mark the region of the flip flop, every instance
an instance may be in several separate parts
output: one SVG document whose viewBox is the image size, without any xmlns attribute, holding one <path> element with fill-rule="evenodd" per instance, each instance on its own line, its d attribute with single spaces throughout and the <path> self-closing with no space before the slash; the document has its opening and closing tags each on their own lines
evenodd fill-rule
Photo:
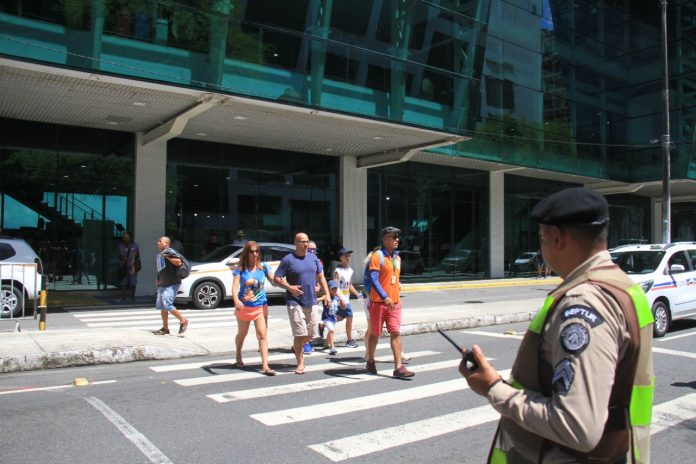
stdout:
<svg viewBox="0 0 696 464">
<path fill-rule="evenodd" d="M 260 372 L 263 374 L 267 376 L 274 376 L 277 374 L 276 371 L 270 368 L 269 368 L 264 371 Z"/>
<path fill-rule="evenodd" d="M 300 375 L 306 374 L 305 373 L 304 369 L 296 369 L 295 368 L 294 373 Z"/>
</svg>

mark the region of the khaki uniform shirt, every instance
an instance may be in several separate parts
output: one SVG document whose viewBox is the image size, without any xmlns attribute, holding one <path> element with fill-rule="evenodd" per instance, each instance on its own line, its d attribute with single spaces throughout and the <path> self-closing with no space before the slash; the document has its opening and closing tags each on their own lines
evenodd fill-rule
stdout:
<svg viewBox="0 0 696 464">
<path fill-rule="evenodd" d="M 547 318 L 541 342 L 543 360 L 549 364 L 554 373 L 554 391 L 551 397 L 546 397 L 539 393 L 526 390 L 519 390 L 503 382 L 498 383 L 490 389 L 487 396 L 493 407 L 504 416 L 509 418 L 525 429 L 535 434 L 580 451 L 591 451 L 600 440 L 608 414 L 607 406 L 614 381 L 614 375 L 618 361 L 628 344 L 629 336 L 622 311 L 614 299 L 592 284 L 585 283 L 570 289 Z M 573 271 L 559 288 L 570 287 L 591 268 L 611 265 L 611 256 L 606 250 L 595 255 Z M 544 462 L 562 463 L 577 462 L 577 458 L 553 446 L 544 456 Z M 516 360 L 515 362 L 537 363 L 537 360 Z M 585 312 L 580 308 L 591 308 Z"/>
</svg>

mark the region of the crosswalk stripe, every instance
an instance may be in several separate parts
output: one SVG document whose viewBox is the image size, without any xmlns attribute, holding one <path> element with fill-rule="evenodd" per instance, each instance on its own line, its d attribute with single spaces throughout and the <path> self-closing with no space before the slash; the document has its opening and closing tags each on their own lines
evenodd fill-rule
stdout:
<svg viewBox="0 0 696 464">
<path fill-rule="evenodd" d="M 519 340 L 523 339 L 523 335 L 516 335 L 493 332 L 481 331 L 474 330 L 470 331 L 462 331 L 462 333 L 472 335 L 478 335 L 498 338 L 515 339 L 519 339 Z"/>
<path fill-rule="evenodd" d="M 371 395 L 326 403 L 250 415 L 250 417 L 268 426 L 274 426 L 316 419 L 326 416 L 326 410 L 331 410 L 333 416 L 350 412 L 355 412 L 407 402 L 468 389 L 465 379 L 459 378 L 453 380 L 441 382 L 400 390 L 397 396 L 392 391 Z M 509 370 L 499 372 L 504 377 L 509 374 Z"/>
<path fill-rule="evenodd" d="M 462 430 L 497 420 L 501 416 L 489 405 L 431 418 L 342 438 L 308 446 L 313 450 L 334 462 L 338 462 L 349 459 L 354 458 Z M 696 393 L 687 395 L 656 405 L 653 409 L 653 419 L 651 427 L 651 435 L 658 433 L 665 429 L 696 417 Z M 355 445 L 360 442 L 360 446 Z"/>
<path fill-rule="evenodd" d="M 696 332 L 689 332 L 691 333 L 686 333 L 677 335 L 669 336 L 661 338 L 656 339 L 653 341 L 663 342 L 670 341 L 675 339 L 684 338 L 682 337 L 696 336 Z"/>
<path fill-rule="evenodd" d="M 369 374 L 358 374 L 347 376 L 335 377 L 313 381 L 260 388 L 227 392 L 207 395 L 210 398 L 220 403 L 224 403 L 239 400 L 255 399 L 287 394 L 304 392 L 333 387 L 348 384 L 353 384 L 366 381 L 376 380 L 392 374 L 392 369 L 379 371 L 377 376 Z M 409 367 L 411 371 L 418 373 L 455 367 L 460 364 L 460 359 L 455 359 L 434 363 Z"/>
<path fill-rule="evenodd" d="M 175 383 L 182 386 L 194 386 L 230 382 L 256 377 L 260 374 L 256 372 L 243 371 L 243 372 L 191 378 L 174 380 Z M 329 370 L 340 368 L 364 366 L 365 362 L 350 362 L 344 361 L 339 363 L 326 363 L 311 365 L 305 365 L 304 373 L 311 372 Z M 432 355 L 440 354 L 440 352 L 432 351 L 422 351 L 418 352 L 408 353 L 414 358 Z M 383 358 L 375 358 L 380 362 L 389 362 L 393 359 L 390 355 Z M 278 375 L 288 375 L 294 372 L 278 372 Z M 338 362 L 341 358 L 336 358 Z"/>
<path fill-rule="evenodd" d="M 102 327 L 116 328 L 125 327 L 132 329 L 155 330 L 159 327 L 155 327 L 161 324 L 161 318 L 159 319 L 153 319 L 152 324 L 145 325 L 136 325 L 138 324 L 142 324 L 147 321 L 137 321 L 122 323 L 93 323 L 87 325 L 95 328 Z M 236 321 L 232 321 L 228 320 L 223 320 L 212 322 L 201 322 L 191 321 L 188 331 L 200 328 L 233 327 L 237 326 Z M 158 324 L 154 323 L 158 321 Z"/>
<path fill-rule="evenodd" d="M 149 315 L 129 315 L 120 317 L 94 318 L 92 317 L 79 319 L 83 322 L 88 323 L 130 321 L 135 321 L 156 318 L 161 319 L 160 311 L 156 311 L 152 310 Z M 210 314 L 191 314 L 186 316 L 192 320 L 219 319 L 236 319 L 233 314 L 229 313 L 216 313 Z"/>
<path fill-rule="evenodd" d="M 71 311 L 70 314 L 79 319 L 88 318 L 98 318 L 131 315 L 136 315 L 159 314 L 159 310 L 152 308 L 140 310 L 102 311 L 91 311 L 87 312 L 81 311 Z M 223 313 L 228 314 L 234 314 L 234 308 L 222 308 L 214 310 L 183 310 L 185 309 L 178 310 L 183 314 L 187 315 L 206 314 L 219 314 Z"/>
<path fill-rule="evenodd" d="M 202 367 L 218 364 L 231 364 L 235 362 L 235 359 L 225 359 L 212 362 L 208 361 L 189 363 L 165 365 L 163 366 L 152 366 L 149 368 L 155 372 L 168 372 L 186 370 L 198 369 Z M 269 362 L 291 359 L 295 359 L 295 354 L 279 354 L 277 355 L 269 355 Z M 260 356 L 256 356 L 254 357 L 246 358 L 245 363 L 253 364 L 261 361 Z M 350 349 L 350 353 L 356 353 L 365 351 L 364 345 L 359 347 Z M 382 350 L 390 347 L 390 343 L 381 343 L 377 345 L 377 350 Z"/>
<path fill-rule="evenodd" d="M 466 410 L 374 431 L 308 446 L 313 450 L 334 462 L 339 462 L 344 460 L 362 456 L 395 447 L 419 441 L 476 426 L 497 420 L 500 416 L 491 406 L 486 405 L 476 408 Z"/>
<path fill-rule="evenodd" d="M 658 433 L 665 429 L 676 425 L 682 422 L 696 418 L 696 393 L 692 393 L 680 397 L 660 404 L 653 407 L 653 417 L 651 427 L 651 435 Z"/>
<path fill-rule="evenodd" d="M 653 352 L 663 354 L 685 357 L 689 358 L 696 359 L 696 353 L 693 353 L 675 350 L 656 347 L 653 347 Z"/>
<path fill-rule="evenodd" d="M 161 321 L 161 317 L 159 313 L 148 317 L 141 317 L 137 320 L 126 320 L 124 319 L 107 322 L 97 321 L 88 321 L 82 320 L 88 325 L 92 327 L 104 327 L 109 326 L 113 327 L 118 326 L 134 326 L 152 321 Z M 223 316 L 210 316 L 206 317 L 197 317 L 195 318 L 191 317 L 187 318 L 192 322 L 210 322 L 215 321 L 234 322 L 236 325 L 236 319 Z"/>
</svg>

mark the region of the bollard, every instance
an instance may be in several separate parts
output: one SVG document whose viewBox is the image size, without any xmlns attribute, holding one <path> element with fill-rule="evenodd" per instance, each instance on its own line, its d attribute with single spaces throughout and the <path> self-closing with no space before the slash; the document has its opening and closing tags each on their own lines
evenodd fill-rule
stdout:
<svg viewBox="0 0 696 464">
<path fill-rule="evenodd" d="M 47 297 L 47 293 L 45 289 L 40 291 L 40 296 L 39 309 L 40 313 L 39 322 L 39 331 L 45 331 L 46 325 L 46 312 L 47 308 L 46 305 Z"/>
</svg>

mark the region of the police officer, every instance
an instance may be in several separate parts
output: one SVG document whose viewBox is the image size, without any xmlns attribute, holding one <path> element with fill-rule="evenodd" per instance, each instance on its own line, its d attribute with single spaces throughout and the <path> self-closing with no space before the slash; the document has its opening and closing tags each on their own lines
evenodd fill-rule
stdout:
<svg viewBox="0 0 696 464">
<path fill-rule="evenodd" d="M 547 266 L 563 278 L 563 283 L 549 294 L 544 304 L 530 324 L 521 344 L 509 379 L 505 381 L 487 361 L 481 348 L 474 344 L 472 350 L 479 367 L 472 371 L 463 361 L 459 369 L 474 392 L 486 397 L 502 417 L 488 458 L 491 463 L 542 463 L 594 462 L 601 463 L 649 462 L 649 430 L 654 384 L 652 368 L 652 314 L 644 293 L 612 261 L 607 249 L 608 204 L 600 194 L 585 188 L 571 188 L 553 194 L 537 204 L 531 215 L 539 224 L 539 238 Z"/>
</svg>

